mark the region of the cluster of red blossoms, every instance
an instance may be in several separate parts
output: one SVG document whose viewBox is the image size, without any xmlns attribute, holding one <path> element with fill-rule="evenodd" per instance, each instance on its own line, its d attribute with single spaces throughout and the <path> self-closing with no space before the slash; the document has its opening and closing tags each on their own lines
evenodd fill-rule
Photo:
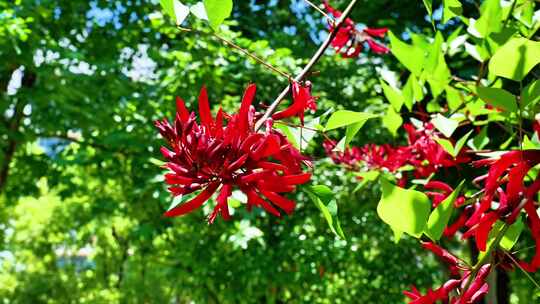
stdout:
<svg viewBox="0 0 540 304">
<path fill-rule="evenodd" d="M 490 286 L 486 283 L 486 279 L 491 269 L 491 265 L 487 264 L 483 265 L 475 272 L 467 268 L 462 261 L 444 249 L 430 242 L 423 242 L 423 247 L 432 252 L 448 265 L 451 275 L 455 277 L 449 280 L 440 287 L 434 290 L 429 289 L 424 296 L 413 286 L 411 291 L 405 291 L 404 294 L 412 300 L 408 303 L 415 304 L 434 304 L 440 301 L 441 303 L 462 304 L 476 303 L 486 295 Z M 454 291 L 454 296 L 451 295 Z"/>
<path fill-rule="evenodd" d="M 499 220 L 509 225 L 513 224 L 520 215 L 522 210 L 526 212 L 529 226 L 536 243 L 536 253 L 531 263 L 520 262 L 522 268 L 530 272 L 535 272 L 540 266 L 540 219 L 538 215 L 535 199 L 540 189 L 540 174 L 528 186 L 524 183 L 529 171 L 540 163 L 540 150 L 509 151 L 498 157 L 472 162 L 475 167 L 490 166 L 487 174 L 479 177 L 475 181 L 484 181 L 483 197 L 475 206 L 474 212 L 464 224 L 470 229 L 462 236 L 466 238 L 474 235 L 478 249 L 482 251 L 486 250 L 488 236 L 495 222 Z"/>
<path fill-rule="evenodd" d="M 423 178 L 427 177 L 441 168 L 453 167 L 461 163 L 466 163 L 469 159 L 462 152 L 455 158 L 445 151 L 443 147 L 436 142 L 434 138 L 443 136 L 433 128 L 435 127 L 430 123 L 425 123 L 422 127 L 416 128 L 411 124 L 405 124 L 404 127 L 408 134 L 408 145 L 394 147 L 388 144 L 384 145 L 367 144 L 362 147 L 354 147 L 346 148 L 343 152 L 335 151 L 334 149 L 336 145 L 334 141 L 326 141 L 323 145 L 328 156 L 337 164 L 344 164 L 350 169 L 355 170 L 359 170 L 359 164 L 363 164 L 368 170 L 386 170 L 392 173 L 396 172 L 401 168 L 407 165 L 411 165 L 414 169 L 414 174 L 416 178 Z M 399 183 L 402 184 L 406 181 L 403 176 Z"/>
<path fill-rule="evenodd" d="M 247 196 L 247 207 L 249 211 L 255 205 L 276 216 L 280 216 L 278 208 L 289 214 L 295 209 L 295 202 L 286 198 L 282 194 L 294 191 L 296 186 L 308 182 L 312 174 L 303 172 L 303 165 L 310 163 L 297 149 L 292 146 L 282 134 L 272 128 L 273 119 L 266 120 L 266 132 L 257 132 L 254 127 L 257 114 L 252 104 L 256 90 L 255 85 L 250 85 L 245 91 L 238 114 L 228 115 L 220 108 L 215 117 L 211 115 L 206 89 L 202 88 L 199 98 L 199 124 L 194 112 L 189 112 L 181 99 L 177 98 L 177 111 L 174 123 L 170 124 L 166 119 L 155 123 L 161 135 L 167 140 L 168 147 L 161 147 L 162 154 L 167 160 L 166 168 L 171 171 L 165 175 L 165 182 L 170 185 L 169 190 L 174 196 L 186 195 L 200 190 L 196 196 L 166 212 L 165 216 L 179 216 L 190 212 L 200 207 L 217 192 L 216 205 L 208 219 L 212 224 L 219 212 L 224 219 L 230 218 L 227 200 L 232 194 L 233 189 L 237 188 Z M 305 102 L 306 95 L 299 102 L 299 92 L 291 107 L 297 107 L 296 103 Z M 300 114 L 295 108 L 295 115 Z"/>
<path fill-rule="evenodd" d="M 540 189 L 540 175 L 533 180 L 528 181 L 528 174 L 532 168 L 540 164 L 540 150 L 508 151 L 497 157 L 472 162 L 474 167 L 489 167 L 488 173 L 475 179 L 473 183 L 483 182 L 482 196 L 476 203 L 468 203 L 464 196 L 458 196 L 454 202 L 454 208 L 462 208 L 457 218 L 444 229 L 444 237 L 452 237 L 460 230 L 464 231 L 462 238 L 475 237 L 477 246 L 480 251 L 486 251 L 488 238 L 496 220 L 509 225 L 513 224 L 524 210 L 527 217 L 527 223 L 536 242 L 536 252 L 531 262 L 519 261 L 520 267 L 529 272 L 534 272 L 540 268 L 540 218 L 537 212 L 538 203 L 535 201 Z M 463 151 L 455 158 L 448 154 L 434 139 L 443 136 L 429 123 L 425 123 L 422 127 L 416 128 L 411 124 L 403 125 L 408 134 L 408 145 L 395 147 L 388 145 L 377 145 L 369 144 L 362 147 L 351 147 L 342 152 L 335 151 L 336 142 L 326 141 L 323 145 L 327 154 L 335 163 L 342 164 L 350 170 L 358 171 L 364 168 L 371 170 L 384 170 L 394 173 L 408 164 L 413 167 L 415 178 L 427 177 L 443 168 L 456 167 L 470 161 Z M 461 261 L 442 248 L 432 243 L 424 243 L 423 246 L 437 255 L 447 263 L 453 278 L 434 291 L 430 289 L 423 295 L 415 288 L 405 293 L 414 304 L 454 303 L 477 303 L 489 290 L 485 279 L 491 269 L 491 264 L 486 264 L 477 269 L 470 269 Z M 443 181 L 432 181 L 424 184 L 425 194 L 430 196 L 434 209 L 455 190 Z M 503 259 L 498 265 L 511 270 L 511 264 Z M 404 176 L 397 183 L 403 187 L 407 182 Z"/>
<path fill-rule="evenodd" d="M 363 42 L 367 43 L 371 51 L 378 54 L 384 54 L 389 52 L 389 49 L 385 46 L 377 42 L 374 38 L 384 38 L 388 30 L 387 28 L 365 28 L 362 30 L 357 30 L 356 25 L 352 19 L 346 18 L 343 25 L 338 30 L 335 37 L 331 43 L 332 47 L 345 58 L 351 58 L 358 57 L 363 49 Z M 343 13 L 329 5 L 328 1 L 324 0 L 323 3 L 327 12 L 335 18 L 339 18 Z M 335 25 L 330 20 L 329 25 L 329 31 L 332 32 Z"/>
</svg>

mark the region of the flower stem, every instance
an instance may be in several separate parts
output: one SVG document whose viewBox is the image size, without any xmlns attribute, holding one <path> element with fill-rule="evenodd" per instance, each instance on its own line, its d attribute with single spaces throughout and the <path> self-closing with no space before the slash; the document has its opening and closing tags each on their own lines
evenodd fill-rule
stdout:
<svg viewBox="0 0 540 304">
<path fill-rule="evenodd" d="M 292 79 L 292 76 L 278 69 L 270 64 L 259 57 L 251 53 L 247 50 L 243 48 L 231 41 L 221 36 L 214 32 L 209 33 L 187 28 L 179 27 L 177 28 L 181 30 L 187 32 L 194 32 L 194 33 L 210 35 L 220 41 L 236 50 L 252 59 L 261 64 L 272 71 L 288 79 Z"/>
<path fill-rule="evenodd" d="M 324 16 L 327 20 L 333 24 L 335 23 L 335 20 L 325 12 L 318 7 L 318 6 L 314 4 L 310 1 L 308 0 L 304 0 L 304 2 L 305 2 L 316 10 Z"/>
<path fill-rule="evenodd" d="M 306 65 L 303 69 L 294 79 L 294 81 L 301 81 L 322 56 L 334 38 L 344 22 L 351 12 L 358 0 L 351 0 L 349 4 L 340 17 L 336 23 L 332 31 L 328 36 L 326 40 L 321 44 L 319 48 Z M 283 89 L 283 90 L 268 108 L 264 114 L 257 122 L 255 126 L 255 131 L 259 130 L 263 126 L 265 121 L 273 114 L 278 106 L 288 93 L 290 89 L 290 85 Z"/>
</svg>

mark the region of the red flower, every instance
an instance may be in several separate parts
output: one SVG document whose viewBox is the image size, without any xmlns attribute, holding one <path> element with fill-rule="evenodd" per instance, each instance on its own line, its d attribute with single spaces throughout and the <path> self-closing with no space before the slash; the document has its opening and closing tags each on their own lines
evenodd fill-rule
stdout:
<svg viewBox="0 0 540 304">
<path fill-rule="evenodd" d="M 529 170 L 540 163 L 540 150 L 526 150 L 524 151 L 513 151 L 507 152 L 497 158 L 491 158 L 477 161 L 472 164 L 477 167 L 486 166 L 490 167 L 487 175 L 476 180 L 485 179 L 483 196 L 478 207 L 465 224 L 470 228 L 464 235 L 464 238 L 475 235 L 477 246 L 479 250 L 484 251 L 486 247 L 487 238 L 494 223 L 498 220 L 502 220 L 509 224 L 514 223 L 521 211 L 527 205 L 529 209 L 525 208 L 527 214 L 529 218 L 529 226 L 533 232 L 535 229 L 535 224 L 537 216 L 534 200 L 536 195 L 540 189 L 540 175 L 529 186 L 525 186 L 524 180 Z M 492 201 L 498 197 L 498 204 L 496 208 L 492 208 Z M 536 264 L 530 266 L 540 267 L 540 261 Z M 540 235 L 537 240 L 537 247 L 540 240 Z M 535 258 L 540 260 L 540 256 L 538 254 Z"/>
<path fill-rule="evenodd" d="M 337 52 L 341 54 L 342 57 L 349 58 L 357 57 L 363 49 L 363 43 L 366 41 L 372 51 L 379 54 L 389 53 L 389 49 L 383 45 L 377 42 L 374 38 L 383 38 L 388 30 L 385 28 L 366 28 L 360 31 L 356 29 L 355 23 L 350 18 L 346 18 L 344 22 L 337 32 L 331 44 Z M 329 5 L 328 1 L 324 0 L 323 3 L 328 13 L 334 16 L 334 18 L 339 18 L 343 13 Z M 329 22 L 329 30 L 331 33 L 334 29 L 334 24 Z"/>
<path fill-rule="evenodd" d="M 436 290 L 429 289 L 425 295 L 423 295 L 413 286 L 411 291 L 404 291 L 404 294 L 411 299 L 410 304 L 434 304 L 442 302 L 442 303 L 463 304 L 472 304 L 477 303 L 487 294 L 489 287 L 485 281 L 491 269 L 491 264 L 485 264 L 480 268 L 471 282 L 469 282 L 471 273 L 469 270 L 465 271 L 460 279 L 451 279 Z M 460 289 L 456 297 L 450 298 L 450 292 L 455 289 Z"/>
<path fill-rule="evenodd" d="M 415 167 L 415 173 L 416 177 L 421 178 L 427 177 L 441 168 L 453 167 L 459 164 L 468 162 L 469 158 L 465 156 L 461 153 L 455 158 L 445 151 L 443 147 L 437 143 L 434 139 L 435 136 L 441 136 L 441 134 L 435 130 L 434 126 L 430 123 L 425 123 L 422 128 L 417 129 L 411 124 L 404 124 L 403 126 L 408 134 L 409 147 L 413 156 L 409 161 L 410 164 Z"/>
<path fill-rule="evenodd" d="M 432 204 L 434 208 L 436 207 L 454 191 L 454 189 L 446 183 L 438 181 L 430 181 L 424 185 L 424 189 L 434 190 L 438 190 L 442 192 L 426 191 L 425 194 L 432 198 Z M 461 206 L 465 201 L 465 196 L 459 196 L 454 202 L 454 206 L 457 208 Z"/>
<path fill-rule="evenodd" d="M 304 123 L 304 113 L 308 108 L 314 111 L 317 109 L 315 101 L 316 98 L 311 95 L 311 83 L 308 81 L 303 85 L 295 81 L 292 81 L 291 86 L 293 101 L 292 105 L 282 111 L 277 112 L 271 116 L 275 120 L 277 120 L 289 117 L 298 116 L 300 119 L 303 126 Z"/>
<path fill-rule="evenodd" d="M 166 212 L 165 216 L 179 216 L 197 209 L 218 191 L 217 204 L 208 219 L 211 224 L 219 212 L 225 220 L 230 218 L 227 199 L 236 187 L 247 195 L 247 207 L 258 206 L 275 215 L 280 216 L 277 206 L 289 214 L 295 209 L 295 202 L 286 198 L 280 194 L 294 191 L 296 185 L 308 182 L 311 174 L 302 172 L 302 164 L 307 160 L 286 139 L 283 135 L 271 128 L 272 120 L 267 121 L 267 133 L 258 133 L 254 131 L 254 109 L 251 105 L 256 89 L 255 85 L 249 85 L 244 94 L 239 112 L 230 116 L 219 110 L 215 118 L 211 114 L 206 89 L 202 88 L 199 98 L 199 111 L 200 123 L 196 122 L 195 113 L 189 113 L 181 99 L 177 98 L 177 113 L 173 126 L 166 119 L 155 122 L 156 126 L 170 148 L 162 147 L 161 151 L 168 162 L 165 166 L 172 172 L 165 174 L 166 183 L 170 185 L 169 190 L 174 196 L 189 194 L 201 190 L 194 198 Z"/>
<path fill-rule="evenodd" d="M 353 170 L 359 170 L 359 162 L 362 158 L 360 149 L 356 147 L 348 147 L 342 152 L 334 150 L 336 146 L 336 142 L 331 140 L 325 140 L 323 143 L 323 147 L 326 153 L 332 160 L 335 164 L 344 164 L 348 169 Z"/>
</svg>

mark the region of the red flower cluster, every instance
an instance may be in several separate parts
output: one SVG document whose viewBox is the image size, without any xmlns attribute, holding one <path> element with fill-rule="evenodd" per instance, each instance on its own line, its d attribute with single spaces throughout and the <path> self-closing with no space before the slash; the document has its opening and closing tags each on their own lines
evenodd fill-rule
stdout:
<svg viewBox="0 0 540 304">
<path fill-rule="evenodd" d="M 415 167 L 415 173 L 416 177 L 427 177 L 441 168 L 453 167 L 461 163 L 466 163 L 470 159 L 461 153 L 455 158 L 445 151 L 443 147 L 434 140 L 435 136 L 440 137 L 440 133 L 436 131 L 432 123 L 424 123 L 423 127 L 417 129 L 411 124 L 404 124 L 403 126 L 408 134 L 408 138 L 409 148 L 412 156 L 409 160 L 409 164 Z"/>
<path fill-rule="evenodd" d="M 521 263 L 525 269 L 532 272 L 540 268 L 540 219 L 537 212 L 535 198 L 540 189 L 540 175 L 529 185 L 525 186 L 525 179 L 529 170 L 540 163 L 540 150 L 527 150 L 523 151 L 513 151 L 507 152 L 497 158 L 491 158 L 477 161 L 472 164 L 477 167 L 489 166 L 488 174 L 476 180 L 485 180 L 483 197 L 473 213 L 465 224 L 470 229 L 462 236 L 465 238 L 474 235 L 476 239 L 476 243 L 479 250 L 485 251 L 489 233 L 497 220 L 501 220 L 510 225 L 515 222 L 522 209 L 524 208 L 529 219 L 529 225 L 536 242 L 536 254 L 531 263 Z M 494 199 L 498 199 L 498 204 L 493 205 Z"/>
<path fill-rule="evenodd" d="M 405 124 L 404 127 L 408 133 L 408 145 L 393 147 L 389 145 L 383 145 L 367 144 L 360 148 L 356 147 L 346 148 L 344 152 L 337 152 L 333 150 L 336 144 L 332 141 L 326 141 L 323 146 L 327 155 L 337 164 L 344 164 L 353 170 L 359 169 L 359 163 L 363 163 L 368 169 L 379 170 L 384 169 L 394 173 L 399 169 L 407 165 L 411 165 L 414 169 L 414 173 L 417 178 L 424 178 L 444 167 L 452 167 L 470 160 L 461 153 L 455 159 L 449 154 L 432 138 L 435 136 L 441 136 L 434 128 L 433 124 L 427 123 L 422 128 L 417 129 L 411 124 Z"/>
<path fill-rule="evenodd" d="M 312 174 L 302 172 L 302 164 L 308 160 L 286 140 L 285 136 L 271 128 L 272 120 L 268 120 L 265 134 L 254 131 L 255 109 L 251 106 L 256 90 L 255 85 L 250 85 L 244 94 L 239 112 L 230 116 L 220 109 L 214 119 L 211 114 L 206 89 L 202 88 L 199 98 L 199 110 L 200 124 L 196 122 L 195 112 L 188 112 L 182 100 L 178 98 L 176 119 L 172 125 L 165 119 L 155 123 L 160 133 L 166 140 L 171 150 L 165 147 L 160 148 L 168 162 L 165 166 L 172 171 L 165 175 L 166 183 L 170 185 L 169 190 L 174 196 L 189 194 L 201 190 L 194 198 L 166 212 L 165 216 L 179 216 L 190 212 L 198 208 L 220 189 L 216 199 L 217 204 L 208 219 L 211 224 L 219 212 L 224 219 L 230 218 L 227 200 L 235 187 L 246 194 L 248 211 L 255 205 L 276 216 L 281 216 L 276 206 L 290 214 L 295 209 L 295 202 L 286 198 L 281 194 L 294 191 L 296 185 L 308 182 Z"/>
<path fill-rule="evenodd" d="M 387 28 L 366 28 L 360 31 L 356 29 L 356 25 L 352 19 L 346 18 L 343 25 L 339 29 L 335 37 L 331 43 L 332 47 L 345 58 L 353 58 L 358 56 L 363 49 L 363 43 L 366 42 L 371 50 L 372 51 L 378 54 L 384 54 L 389 52 L 388 48 L 374 40 L 374 38 L 384 38 L 384 37 L 388 30 Z M 338 19 L 343 13 L 329 5 L 328 1 L 324 0 L 323 3 L 327 12 Z M 329 30 L 331 33 L 334 29 L 334 24 L 329 21 Z"/>
<path fill-rule="evenodd" d="M 311 83 L 308 81 L 303 85 L 295 81 L 292 81 L 291 86 L 293 102 L 291 106 L 282 111 L 277 112 L 271 116 L 275 120 L 277 120 L 289 117 L 298 116 L 300 119 L 303 126 L 304 123 L 304 113 L 308 108 L 314 111 L 317 109 L 316 103 L 315 102 L 316 98 L 311 95 Z"/>
<path fill-rule="evenodd" d="M 410 304 L 434 304 L 440 301 L 444 303 L 461 304 L 472 304 L 477 303 L 487 294 L 489 287 L 485 281 L 491 269 L 491 264 L 486 264 L 480 267 L 476 273 L 474 278 L 471 278 L 471 270 L 464 267 L 462 261 L 444 249 L 430 242 L 423 242 L 423 247 L 436 255 L 450 267 L 450 273 L 458 278 L 449 280 L 436 290 L 429 289 L 424 296 L 413 286 L 411 291 L 405 291 L 404 294 L 411 299 Z M 457 297 L 450 297 L 450 291 L 459 290 Z M 460 277 L 460 270 L 463 271 Z"/>
</svg>

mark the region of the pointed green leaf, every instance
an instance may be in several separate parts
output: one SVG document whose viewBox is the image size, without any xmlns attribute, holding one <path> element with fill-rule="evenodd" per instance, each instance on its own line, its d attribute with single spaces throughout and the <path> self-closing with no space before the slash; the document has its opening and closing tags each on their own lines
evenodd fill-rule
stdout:
<svg viewBox="0 0 540 304">
<path fill-rule="evenodd" d="M 490 71 L 496 75 L 517 81 L 521 81 L 528 74 L 530 70 L 540 62 L 540 42 L 533 41 L 525 38 L 512 38 L 510 40 L 497 50 L 490 61 L 489 66 Z"/>
<path fill-rule="evenodd" d="M 390 31 L 388 34 L 390 41 L 390 46 L 392 53 L 407 69 L 413 73 L 418 76 L 420 75 L 424 64 L 425 51 L 421 48 L 417 46 L 407 44 L 402 41 L 398 38 Z"/>
<path fill-rule="evenodd" d="M 385 96 L 396 111 L 400 111 L 403 104 L 404 100 L 403 96 L 400 90 L 396 88 L 394 88 L 389 85 L 383 80 L 381 79 L 380 83 L 381 85 Z"/>
<path fill-rule="evenodd" d="M 459 124 L 457 121 L 449 118 L 447 118 L 440 114 L 437 114 L 431 121 L 431 122 L 445 137 L 450 138 L 458 126 Z"/>
<path fill-rule="evenodd" d="M 455 146 L 454 148 L 454 152 L 455 153 L 451 154 L 454 158 L 458 156 L 461 150 L 470 136 L 472 134 L 473 130 L 471 130 L 457 141 Z"/>
<path fill-rule="evenodd" d="M 454 147 L 451 141 L 446 139 L 440 138 L 435 138 L 435 140 L 438 144 L 442 146 L 445 151 L 451 155 L 453 155 L 454 151 Z"/>
<path fill-rule="evenodd" d="M 521 95 L 521 101 L 523 105 L 523 107 L 525 107 L 529 105 L 533 106 L 534 105 L 539 101 L 540 101 L 540 80 L 536 80 L 530 83 L 522 90 Z"/>
<path fill-rule="evenodd" d="M 397 136 L 397 130 L 399 129 L 403 122 L 403 120 L 399 114 L 390 106 L 389 105 L 387 112 L 387 114 L 382 118 L 382 122 L 384 126 L 388 129 L 393 136 Z"/>
<path fill-rule="evenodd" d="M 481 150 L 488 144 L 489 144 L 490 140 L 488 136 L 487 135 L 487 126 L 484 126 L 480 132 L 479 134 L 478 134 L 473 138 L 468 141 L 467 144 L 470 148 L 476 151 Z"/>
<path fill-rule="evenodd" d="M 382 195 L 377 207 L 377 212 L 380 218 L 391 227 L 394 232 L 401 231 L 418 238 L 421 236 L 424 230 L 430 213 L 431 205 L 429 198 L 423 193 L 415 190 L 405 189 L 399 187 L 392 184 L 385 179 L 381 177 Z"/>
<path fill-rule="evenodd" d="M 233 6 L 233 0 L 205 0 L 203 1 L 205 8 L 208 17 L 210 26 L 216 31 L 226 18 L 227 19 L 231 15 Z"/>
<path fill-rule="evenodd" d="M 459 0 L 443 0 L 443 8 L 444 6 L 443 15 L 443 23 L 447 23 L 450 19 L 454 17 L 461 16 L 461 15 L 463 11 L 462 6 Z"/>
<path fill-rule="evenodd" d="M 337 205 L 334 199 L 334 194 L 330 188 L 326 186 L 322 185 L 317 185 L 310 187 L 304 188 L 306 192 L 311 199 L 321 212 L 323 216 L 327 222 L 329 227 L 333 233 L 343 239 L 345 239 L 345 236 L 340 225 L 339 221 L 337 217 Z"/>
<path fill-rule="evenodd" d="M 369 113 L 357 112 L 346 110 L 338 110 L 331 115 L 327 122 L 325 130 L 330 130 L 358 123 L 364 123 L 369 119 L 377 116 Z"/>
<path fill-rule="evenodd" d="M 509 112 L 514 112 L 518 110 L 517 106 L 516 97 L 512 94 L 504 89 L 498 88 L 482 87 L 478 87 L 477 90 L 478 96 L 485 102 Z"/>
<path fill-rule="evenodd" d="M 454 202 L 458 197 L 462 187 L 463 187 L 464 181 L 462 181 L 455 190 L 434 209 L 430 215 L 427 223 L 425 232 L 428 237 L 434 241 L 438 241 L 441 237 L 445 228 L 447 226 L 451 216 L 454 209 Z"/>
</svg>

